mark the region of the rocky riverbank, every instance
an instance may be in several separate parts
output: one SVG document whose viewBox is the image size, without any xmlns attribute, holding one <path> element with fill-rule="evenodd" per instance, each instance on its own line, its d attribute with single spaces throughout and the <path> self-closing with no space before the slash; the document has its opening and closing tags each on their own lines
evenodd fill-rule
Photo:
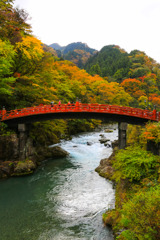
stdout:
<svg viewBox="0 0 160 240">
<path fill-rule="evenodd" d="M 94 170 L 99 173 L 99 175 L 106 178 L 106 179 L 110 179 L 110 181 L 113 174 L 113 170 L 114 172 L 111 161 L 115 154 L 116 150 L 118 150 L 118 140 L 117 140 L 113 142 L 112 143 L 113 152 L 109 158 L 106 158 L 101 160 L 99 166 Z"/>
<path fill-rule="evenodd" d="M 128 146 L 124 149 L 118 150 L 118 148 L 114 147 L 112 155 L 106 159 L 102 159 L 99 166 L 95 170 L 102 176 L 113 181 L 115 184 L 116 191 L 115 196 L 115 208 L 108 209 L 103 215 L 103 220 L 105 225 L 112 227 L 113 232 L 115 236 L 115 239 L 123 240 L 132 239 L 148 239 L 152 240 L 156 239 L 160 239 L 160 223 L 159 212 L 160 190 L 159 186 L 160 180 L 160 165 L 159 156 L 153 155 L 154 154 L 145 150 L 140 146 L 135 144 Z"/>
<path fill-rule="evenodd" d="M 68 153 L 60 147 L 59 146 L 47 147 L 43 147 L 41 146 L 35 147 L 31 138 L 27 138 L 27 143 L 25 149 L 24 149 L 26 156 L 25 160 L 20 159 L 20 154 L 18 150 L 19 140 L 18 136 L 16 134 L 12 134 L 8 136 L 0 136 L 0 178 L 6 178 L 14 176 L 18 176 L 27 175 L 33 173 L 36 168 L 46 159 L 50 158 L 54 159 L 55 158 L 59 158 L 64 157 L 68 155 Z"/>
<path fill-rule="evenodd" d="M 118 140 L 114 140 L 116 141 L 112 142 L 113 153 L 107 158 L 101 160 L 99 165 L 95 170 L 99 175 L 109 180 L 113 181 L 113 179 L 112 178 L 114 173 L 113 162 L 115 154 L 118 150 Z M 111 214 L 111 212 L 115 209 L 108 209 L 104 215 L 105 215 L 105 219 L 103 216 L 103 221 L 105 225 L 112 228 L 113 230 L 113 224 L 114 226 L 115 222 Z M 114 231 L 114 235 L 117 236 L 118 234 L 118 233 Z M 119 192 L 117 188 L 116 190 L 116 194 L 119 194 Z"/>
</svg>

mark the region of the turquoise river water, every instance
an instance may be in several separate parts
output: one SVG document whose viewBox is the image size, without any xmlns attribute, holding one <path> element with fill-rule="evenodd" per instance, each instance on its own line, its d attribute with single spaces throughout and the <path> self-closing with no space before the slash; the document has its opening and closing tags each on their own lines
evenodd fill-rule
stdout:
<svg viewBox="0 0 160 240">
<path fill-rule="evenodd" d="M 105 133 L 103 130 L 96 132 L 81 134 L 73 137 L 71 141 L 64 141 L 60 143 L 61 147 L 69 152 L 69 156 L 65 158 L 50 160 L 45 161 L 41 167 L 32 175 L 23 177 L 9 179 L 0 181 L 0 240 L 113 240 L 113 236 L 111 230 L 105 227 L 102 221 L 102 214 L 107 210 L 110 205 L 114 205 L 114 190 L 111 182 L 101 177 L 95 172 L 95 168 L 99 165 L 100 160 L 107 157 L 112 153 L 112 149 L 105 146 L 99 143 L 100 134 L 103 134 L 113 142 L 117 137 L 117 130 L 114 129 L 112 133 Z M 87 145 L 88 141 L 91 145 Z"/>
</svg>

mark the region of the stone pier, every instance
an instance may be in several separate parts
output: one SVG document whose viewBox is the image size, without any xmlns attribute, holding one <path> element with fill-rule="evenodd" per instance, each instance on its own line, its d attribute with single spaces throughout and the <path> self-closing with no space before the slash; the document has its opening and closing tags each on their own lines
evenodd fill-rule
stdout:
<svg viewBox="0 0 160 240">
<path fill-rule="evenodd" d="M 127 137 L 127 133 L 126 135 L 127 129 L 127 123 L 123 122 L 120 122 L 118 125 L 118 135 L 119 145 L 119 149 L 123 149 L 126 147 Z"/>
<path fill-rule="evenodd" d="M 24 160 L 25 160 L 26 156 L 26 147 L 27 137 L 27 133 L 26 124 L 18 124 L 19 140 L 19 159 Z"/>
</svg>

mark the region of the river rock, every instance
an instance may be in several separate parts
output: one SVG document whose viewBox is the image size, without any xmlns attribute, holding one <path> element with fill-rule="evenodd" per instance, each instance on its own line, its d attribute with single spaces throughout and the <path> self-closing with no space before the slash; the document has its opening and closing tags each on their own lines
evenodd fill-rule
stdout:
<svg viewBox="0 0 160 240">
<path fill-rule="evenodd" d="M 25 175 L 30 174 L 36 169 L 36 165 L 35 162 L 34 162 L 31 160 L 24 160 L 26 161 L 21 161 L 17 162 L 15 168 L 14 166 L 14 171 L 12 175 L 13 176 Z"/>
<path fill-rule="evenodd" d="M 69 155 L 69 153 L 60 147 L 58 146 L 50 148 L 49 148 L 51 152 L 52 156 L 52 158 L 56 158 L 67 157 L 65 156 Z"/>
<path fill-rule="evenodd" d="M 120 141 L 116 140 L 112 142 L 112 147 L 113 149 L 118 147 L 119 143 L 119 142 Z"/>
<path fill-rule="evenodd" d="M 67 157 L 65 156 L 69 155 L 69 153 L 60 147 L 58 146 L 55 146 L 51 147 L 42 147 L 37 150 L 37 161 L 41 161 L 40 162 L 48 158 L 58 158 Z"/>
<path fill-rule="evenodd" d="M 110 139 L 102 138 L 103 139 L 99 139 L 100 143 L 102 144 L 107 142 L 111 140 Z"/>
<path fill-rule="evenodd" d="M 104 146 L 106 146 L 108 148 L 112 147 L 111 144 L 110 144 L 106 142 L 105 144 L 104 142 Z"/>
<path fill-rule="evenodd" d="M 87 142 L 87 145 L 90 146 L 92 145 L 92 142 Z"/>
<path fill-rule="evenodd" d="M 105 132 L 108 133 L 112 133 L 114 131 L 111 129 L 105 129 Z"/>
<path fill-rule="evenodd" d="M 103 134 L 98 135 L 104 138 L 106 136 Z"/>
<path fill-rule="evenodd" d="M 18 176 L 30 174 L 36 169 L 36 163 L 31 160 L 27 160 L 23 161 L 9 161 L 1 162 L 0 167 L 0 178 L 5 178 L 13 176 Z"/>
<path fill-rule="evenodd" d="M 115 154 L 115 152 L 113 152 L 109 158 L 106 158 L 101 160 L 99 166 L 94 170 L 99 173 L 99 175 L 108 179 L 111 179 L 112 175 L 113 177 L 114 170 L 112 166 L 112 165 L 111 161 Z"/>
</svg>

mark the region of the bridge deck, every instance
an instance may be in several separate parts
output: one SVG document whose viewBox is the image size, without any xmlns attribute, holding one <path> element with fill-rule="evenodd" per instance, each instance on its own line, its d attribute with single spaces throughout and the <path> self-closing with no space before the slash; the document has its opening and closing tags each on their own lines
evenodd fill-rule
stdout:
<svg viewBox="0 0 160 240">
<path fill-rule="evenodd" d="M 38 119 L 42 118 L 44 119 L 48 117 L 48 119 L 57 118 L 77 118 L 81 118 L 87 116 L 87 118 L 93 118 L 97 116 L 101 118 L 100 116 L 108 116 L 112 119 L 115 120 L 115 118 L 119 117 L 119 119 L 131 119 L 136 121 L 145 122 L 150 120 L 153 121 L 159 121 L 160 119 L 160 114 L 156 112 L 156 110 L 151 111 L 147 110 L 137 109 L 139 108 L 123 107 L 114 105 L 96 104 L 82 104 L 78 102 L 75 103 L 77 104 L 62 104 L 59 106 L 58 104 L 53 106 L 49 105 L 42 105 L 34 107 L 30 107 L 21 109 L 8 111 L 2 110 L 2 116 L 1 121 L 8 122 L 12 122 L 14 119 L 14 122 L 25 122 L 28 118 L 31 123 L 33 120 L 32 115 L 38 122 Z"/>
</svg>

